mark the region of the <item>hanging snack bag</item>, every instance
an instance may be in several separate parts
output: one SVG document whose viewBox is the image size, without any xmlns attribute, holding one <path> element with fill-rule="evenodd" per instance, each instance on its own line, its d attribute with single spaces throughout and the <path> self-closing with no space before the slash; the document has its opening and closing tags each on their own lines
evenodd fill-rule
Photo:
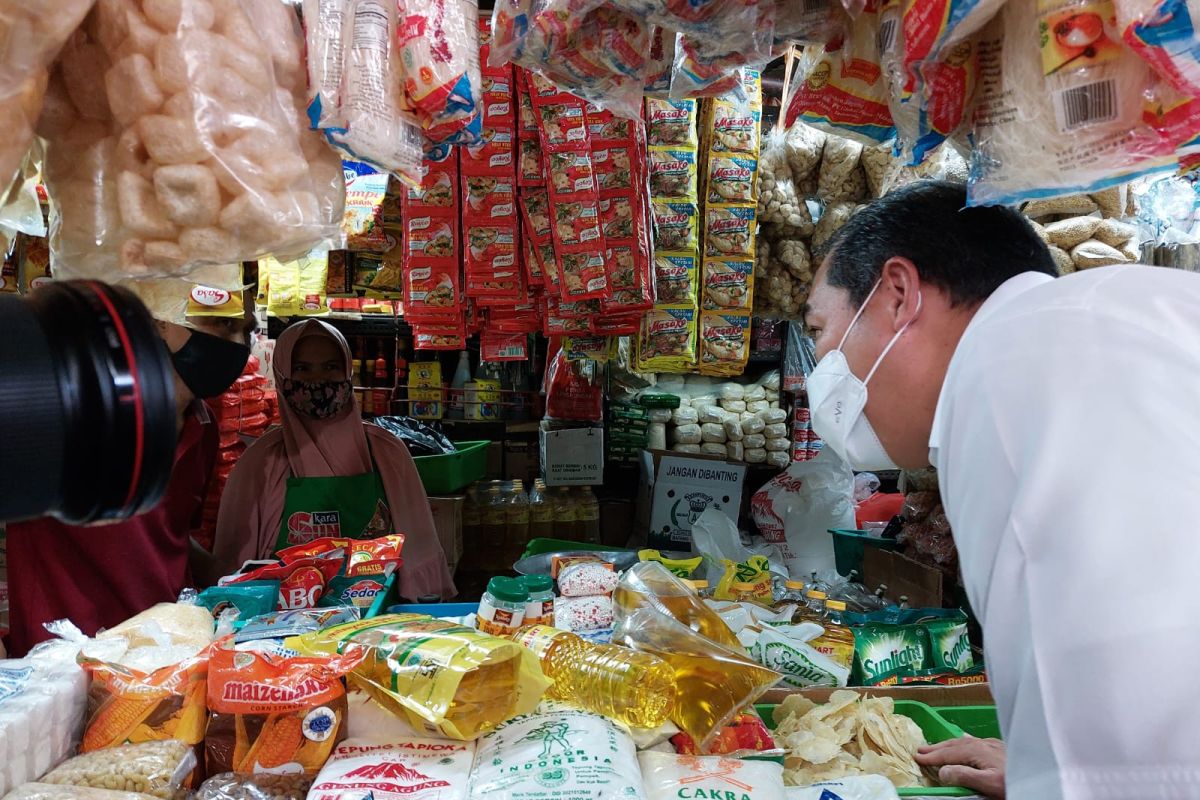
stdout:
<svg viewBox="0 0 1200 800">
<path fill-rule="evenodd" d="M 1000 80 L 984 81 L 976 113 L 969 190 L 970 205 L 1014 204 L 1033 197 L 1096 191 L 1157 170 L 1173 169 L 1176 138 L 1172 130 L 1159 128 L 1167 114 L 1181 113 L 1188 117 L 1183 136 L 1192 137 L 1196 128 L 1194 102 L 1148 112 L 1143 91 L 1153 83 L 1148 66 L 1122 45 L 1113 14 L 1087 10 L 1093 7 L 1083 0 L 1046 6 L 1030 0 L 1012 0 L 979 36 L 980 74 L 1001 76 Z M 1041 32 L 1057 31 L 1052 37 Z"/>
<path fill-rule="evenodd" d="M 300 652 L 331 654 L 361 650 L 365 656 L 348 678 L 382 705 L 405 718 L 417 730 L 461 740 L 472 740 L 515 714 L 526 713 L 534 707 L 548 684 L 533 654 L 521 646 L 452 623 L 417 614 L 393 614 L 335 627 L 287 641 Z"/>
<path fill-rule="evenodd" d="M 380 738 L 350 738 L 339 745 L 315 780 L 308 795 L 309 800 L 456 800 L 466 800 L 468 779 L 475 750 L 475 744 L 438 739 L 429 739 L 404 736 Z"/>
<path fill-rule="evenodd" d="M 305 124 L 303 43 L 297 19 L 289 8 L 270 0 L 231 0 L 215 15 L 208 3 L 184 3 L 173 15 L 154 4 L 145 9 L 122 3 L 98 3 L 61 55 L 52 103 L 68 112 L 47 118 L 42 132 L 48 140 L 44 177 L 55 202 L 50 245 L 64 277 L 112 278 L 183 275 L 197 265 L 254 260 L 270 252 L 286 258 L 337 238 L 345 189 L 336 157 Z"/>
<path fill-rule="evenodd" d="M 914 0 L 905 4 L 901 36 L 904 44 L 903 61 L 906 94 L 913 94 L 918 91 L 922 80 L 922 68 L 925 63 L 952 58 L 951 50 L 985 26 L 1003 6 L 1005 0 Z"/>
<path fill-rule="evenodd" d="M 347 705 L 341 677 L 362 660 L 362 653 L 308 658 L 283 658 L 257 652 L 238 651 L 217 646 L 212 655 L 208 687 L 208 705 L 210 716 L 205 740 L 207 769 L 210 774 L 229 772 L 248 774 L 263 772 L 291 772 L 315 775 L 327 760 L 335 745 L 344 737 Z"/>
<path fill-rule="evenodd" d="M 539 707 L 539 713 L 519 715 L 480 738 L 467 796 L 500 800 L 545 800 L 568 793 L 582 800 L 603 800 L 620 797 L 629 800 L 643 800 L 641 774 L 632 737 L 607 718 L 548 700 Z"/>
<path fill-rule="evenodd" d="M 884 77 L 878 43 L 879 23 L 877 6 L 870 2 L 863 13 L 849 25 L 847 33 L 823 46 L 811 45 L 806 48 L 798 68 L 804 80 L 794 91 L 786 111 L 786 126 L 791 127 L 798 119 L 837 135 L 849 137 L 866 144 L 874 144 L 891 140 L 896 134 L 888 103 L 888 85 Z"/>
<path fill-rule="evenodd" d="M 416 118 L 427 139 L 435 144 L 447 142 L 469 144 L 478 140 L 481 128 L 478 23 L 478 4 L 470 0 L 401 0 L 399 5 L 402 16 L 398 30 L 399 56 L 403 65 L 405 106 Z"/>
<path fill-rule="evenodd" d="M 388 191 L 389 176 L 359 162 L 343 161 L 346 186 L 346 207 L 342 224 L 346 249 L 354 251 L 384 252 L 388 245 L 383 226 L 384 200 Z"/>
</svg>

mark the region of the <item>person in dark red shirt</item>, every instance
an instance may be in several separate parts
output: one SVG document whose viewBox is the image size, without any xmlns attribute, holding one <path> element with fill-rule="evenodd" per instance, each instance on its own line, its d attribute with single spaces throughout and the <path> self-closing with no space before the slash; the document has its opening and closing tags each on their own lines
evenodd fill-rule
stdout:
<svg viewBox="0 0 1200 800">
<path fill-rule="evenodd" d="M 10 628 L 6 646 L 10 656 L 21 656 L 36 643 L 51 638 L 43 624 L 59 619 L 69 619 L 87 635 L 115 625 L 157 603 L 173 601 L 191 583 L 189 560 L 198 547 L 190 536 L 199 525 L 202 506 L 218 450 L 218 426 L 203 398 L 215 397 L 230 388 L 242 371 L 249 356 L 249 338 L 254 325 L 252 313 L 240 318 L 189 317 L 190 328 L 161 321 L 157 325 L 174 363 L 178 437 L 173 470 L 164 498 L 154 509 L 124 521 L 107 525 L 73 526 L 49 517 L 7 525 L 7 564 Z"/>
</svg>

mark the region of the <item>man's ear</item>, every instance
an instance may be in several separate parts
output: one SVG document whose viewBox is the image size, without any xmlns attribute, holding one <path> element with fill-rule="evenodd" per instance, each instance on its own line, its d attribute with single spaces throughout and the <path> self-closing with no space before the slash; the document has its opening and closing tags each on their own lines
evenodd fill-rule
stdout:
<svg viewBox="0 0 1200 800">
<path fill-rule="evenodd" d="M 920 308 L 921 283 L 918 270 L 911 260 L 901 256 L 893 256 L 884 262 L 881 272 L 880 293 L 884 296 L 887 310 L 892 320 L 893 329 L 897 331 L 910 324 L 917 318 Z"/>
</svg>

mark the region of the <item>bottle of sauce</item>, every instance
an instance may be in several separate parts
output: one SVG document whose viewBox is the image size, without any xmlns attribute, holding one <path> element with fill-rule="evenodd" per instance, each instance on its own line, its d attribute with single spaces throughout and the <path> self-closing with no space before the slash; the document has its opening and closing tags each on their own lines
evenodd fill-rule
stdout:
<svg viewBox="0 0 1200 800">
<path fill-rule="evenodd" d="M 578 529 L 581 541 L 594 544 L 600 544 L 599 502 L 590 486 L 583 486 L 580 491 L 579 503 L 577 507 L 578 521 Z"/>
<path fill-rule="evenodd" d="M 530 526 L 529 535 L 530 539 L 539 538 L 554 538 L 555 516 L 555 508 L 544 481 L 537 479 L 534 483 L 534 488 L 530 495 Z"/>
</svg>

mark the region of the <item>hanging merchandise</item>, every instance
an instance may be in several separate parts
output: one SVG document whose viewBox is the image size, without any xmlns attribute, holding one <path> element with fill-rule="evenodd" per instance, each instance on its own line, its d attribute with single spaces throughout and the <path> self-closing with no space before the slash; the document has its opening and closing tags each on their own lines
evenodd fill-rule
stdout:
<svg viewBox="0 0 1200 800">
<path fill-rule="evenodd" d="M 415 117 L 426 138 L 435 144 L 448 143 L 471 144 L 479 140 L 482 125 L 479 102 L 481 96 L 477 0 L 399 0 L 399 58 L 403 68 L 404 108 Z"/>
<path fill-rule="evenodd" d="M 1083 0 L 1059 3 L 1048 8 L 1031 0 L 1011 0 L 979 38 L 980 74 L 990 77 L 982 82 L 974 133 L 969 200 L 971 205 L 1004 204 L 1074 192 L 1090 192 L 1129 181 L 1137 176 L 1174 168 L 1176 146 L 1194 137 L 1200 125 L 1196 100 L 1171 105 L 1161 101 L 1173 90 L 1166 83 L 1153 81 L 1151 69 L 1122 44 L 1109 5 Z M 1056 31 L 1052 37 L 1039 31 Z"/>
<path fill-rule="evenodd" d="M 336 237 L 344 191 L 338 161 L 315 134 L 304 130 L 302 41 L 298 21 L 288 8 L 271 0 L 230 0 L 215 19 L 202 14 L 209 4 L 186 4 L 183 16 L 145 19 L 137 9 L 110 3 L 98 4 L 62 54 L 51 89 L 58 94 L 50 105 L 74 111 L 46 118 L 46 182 L 53 204 L 51 247 L 59 276 L 106 278 L 180 275 L 198 264 L 252 260 L 266 254 L 295 255 Z"/>
<path fill-rule="evenodd" d="M 1006 0 L 907 0 L 904 5 L 902 30 L 899 34 L 904 47 L 903 56 L 904 87 L 907 94 L 915 94 L 923 81 L 922 68 L 927 61 L 958 60 L 952 53 L 957 46 L 982 29 L 1000 10 Z M 1094 5 L 1101 6 L 1103 1 Z"/>
<path fill-rule="evenodd" d="M 786 113 L 786 123 L 790 128 L 798 119 L 842 136 L 849 136 L 861 142 L 876 143 L 892 139 L 896 133 L 888 103 L 888 85 L 883 73 L 879 40 L 880 8 L 877 0 L 870 0 L 861 14 L 849 24 L 844 34 L 823 46 L 813 45 L 806 47 L 799 67 L 803 80 L 789 100 Z"/>
<path fill-rule="evenodd" d="M 416 349 L 464 349 L 466 333 L 463 301 L 459 227 L 460 223 L 459 174 L 456 148 L 444 145 L 428 150 L 423 163 L 424 177 L 418 187 L 408 187 L 402 206 L 404 216 L 403 241 L 404 306 L 406 319 L 412 324 Z"/>
<path fill-rule="evenodd" d="M 1191 95 L 1200 94 L 1200 37 L 1197 33 L 1195 11 L 1185 0 L 1113 0 L 1118 26 L 1124 41 L 1163 78 L 1170 82 L 1178 91 Z"/>
</svg>

